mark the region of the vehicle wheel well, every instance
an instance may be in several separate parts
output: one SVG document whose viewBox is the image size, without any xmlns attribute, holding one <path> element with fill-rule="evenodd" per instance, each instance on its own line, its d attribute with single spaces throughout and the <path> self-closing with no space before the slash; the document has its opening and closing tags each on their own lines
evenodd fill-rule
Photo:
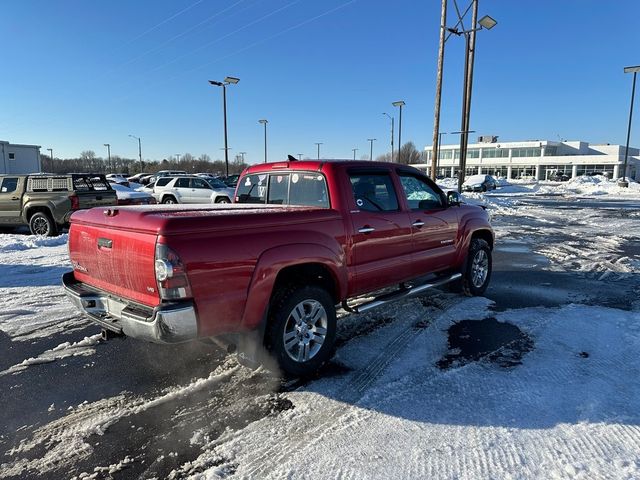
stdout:
<svg viewBox="0 0 640 480">
<path fill-rule="evenodd" d="M 281 289 L 291 285 L 299 285 L 303 286 L 310 285 L 316 285 L 326 290 L 332 298 L 335 304 L 339 303 L 337 284 L 331 271 L 326 266 L 316 263 L 297 265 L 284 268 L 277 275 L 273 291 L 275 295 Z"/>
<path fill-rule="evenodd" d="M 50 209 L 44 206 L 35 206 L 27 209 L 26 214 L 27 221 L 29 221 L 34 214 L 38 212 L 40 212 L 44 213 L 50 217 L 55 224 L 55 221 L 51 212 Z"/>
<path fill-rule="evenodd" d="M 490 232 L 491 231 L 485 230 L 480 230 L 476 231 L 472 234 L 471 241 L 473 241 L 473 239 L 478 238 L 486 241 L 489 246 L 491 250 L 493 250 L 494 244 L 493 237 Z"/>
<path fill-rule="evenodd" d="M 171 194 L 164 194 L 161 199 L 161 203 L 165 201 L 165 200 L 170 198 L 171 199 L 175 201 L 177 201 L 175 195 Z"/>
</svg>

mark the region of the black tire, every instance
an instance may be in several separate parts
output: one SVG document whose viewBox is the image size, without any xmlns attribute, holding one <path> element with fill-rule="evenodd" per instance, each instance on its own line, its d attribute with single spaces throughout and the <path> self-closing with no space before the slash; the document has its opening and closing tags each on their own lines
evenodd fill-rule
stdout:
<svg viewBox="0 0 640 480">
<path fill-rule="evenodd" d="M 470 245 L 465 268 L 461 281 L 457 282 L 457 290 L 468 296 L 479 296 L 483 294 L 487 288 L 490 280 L 492 269 L 492 253 L 488 243 L 484 239 L 473 238 Z M 485 271 L 484 275 L 481 271 L 486 260 Z"/>
<path fill-rule="evenodd" d="M 310 375 L 319 369 L 333 355 L 336 333 L 336 316 L 334 303 L 332 298 L 328 292 L 322 288 L 313 285 L 298 288 L 292 287 L 283 288 L 275 294 L 265 338 L 265 345 L 284 373 L 299 377 L 304 377 Z M 301 317 L 297 322 L 296 316 Z"/>
<path fill-rule="evenodd" d="M 482 185 L 482 191 L 485 192 L 487 191 L 487 187 L 486 185 Z"/>
<path fill-rule="evenodd" d="M 55 236 L 58 234 L 56 225 L 52 218 L 46 213 L 42 212 L 36 212 L 30 217 L 29 222 L 29 226 L 31 234 L 41 236 Z"/>
<path fill-rule="evenodd" d="M 172 196 L 167 196 L 162 199 L 162 204 L 176 204 L 178 203 L 176 199 Z"/>
<path fill-rule="evenodd" d="M 223 203 L 227 204 L 231 203 L 231 200 L 227 197 L 218 197 L 217 199 L 216 197 L 215 203 Z"/>
</svg>

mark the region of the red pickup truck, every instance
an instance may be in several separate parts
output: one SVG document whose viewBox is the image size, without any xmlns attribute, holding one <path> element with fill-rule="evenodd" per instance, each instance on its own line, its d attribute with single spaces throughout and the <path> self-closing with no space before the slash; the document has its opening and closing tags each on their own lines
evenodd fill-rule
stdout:
<svg viewBox="0 0 640 480">
<path fill-rule="evenodd" d="M 452 282 L 468 295 L 482 294 L 489 283 L 494 236 L 486 210 L 478 206 L 461 203 L 456 191 L 446 194 L 427 177 L 412 167 L 390 163 L 343 161 L 292 161 L 251 166 L 239 178 L 234 204 L 198 206 L 143 206 L 99 208 L 76 212 L 71 219 L 69 250 L 73 270 L 62 277 L 69 298 L 107 333 L 115 333 L 159 343 L 171 343 L 206 338 L 225 339 L 227 345 L 238 346 L 240 359 L 246 362 L 262 361 L 268 353 L 287 374 L 304 375 L 314 371 L 331 357 L 336 333 L 336 304 L 350 311 L 360 311 L 437 286 Z M 350 298 L 398 285 L 398 289 L 355 307 Z"/>
</svg>

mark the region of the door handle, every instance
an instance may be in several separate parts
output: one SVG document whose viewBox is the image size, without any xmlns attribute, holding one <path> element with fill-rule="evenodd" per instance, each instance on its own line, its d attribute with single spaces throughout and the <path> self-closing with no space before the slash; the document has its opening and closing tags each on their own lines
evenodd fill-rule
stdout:
<svg viewBox="0 0 640 480">
<path fill-rule="evenodd" d="M 15 197 L 11 197 L 11 200 L 19 200 L 20 198 L 21 197 L 13 196 Z"/>
<path fill-rule="evenodd" d="M 373 232 L 374 230 L 375 232 L 375 228 L 368 226 L 364 226 L 366 227 L 362 227 L 358 230 L 360 234 L 361 233 L 368 234 Z"/>
<path fill-rule="evenodd" d="M 420 220 L 415 220 L 417 221 L 413 222 L 412 226 L 418 228 L 422 228 L 420 227 L 424 226 L 424 222 L 423 222 Z"/>
</svg>

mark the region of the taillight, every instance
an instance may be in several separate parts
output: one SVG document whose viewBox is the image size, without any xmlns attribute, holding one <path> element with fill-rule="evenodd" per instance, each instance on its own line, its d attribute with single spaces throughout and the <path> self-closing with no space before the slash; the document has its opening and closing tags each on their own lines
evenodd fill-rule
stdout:
<svg viewBox="0 0 640 480">
<path fill-rule="evenodd" d="M 192 294 L 184 265 L 177 254 L 166 245 L 157 243 L 155 253 L 155 274 L 160 295 L 163 300 L 177 300 L 191 298 Z"/>
<path fill-rule="evenodd" d="M 79 205 L 79 198 L 75 195 L 70 195 L 69 198 L 71 202 L 71 210 L 78 210 L 80 206 Z"/>
</svg>

